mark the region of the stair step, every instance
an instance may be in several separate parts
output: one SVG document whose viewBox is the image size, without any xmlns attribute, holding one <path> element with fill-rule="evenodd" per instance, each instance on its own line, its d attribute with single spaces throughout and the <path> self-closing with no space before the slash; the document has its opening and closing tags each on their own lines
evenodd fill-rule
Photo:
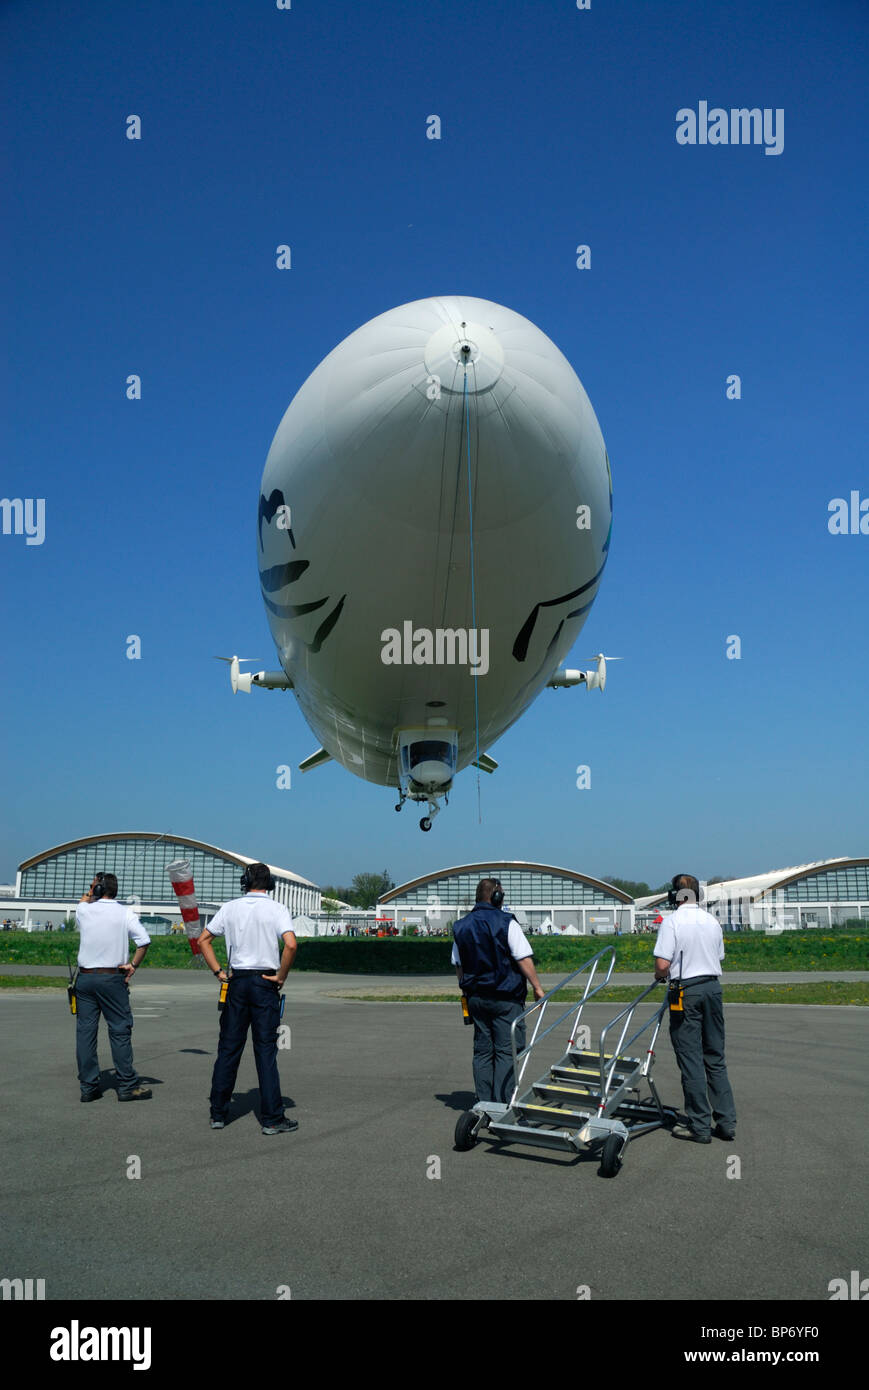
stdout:
<svg viewBox="0 0 869 1390">
<path fill-rule="evenodd" d="M 599 1090 L 582 1084 L 582 1088 L 560 1085 L 548 1082 L 539 1082 L 534 1085 L 534 1093 L 547 1095 L 554 1094 L 556 1098 L 564 1096 L 573 1096 L 579 1099 L 585 1099 L 597 1101 L 599 1097 Z"/>
<path fill-rule="evenodd" d="M 553 1125 L 563 1125 L 568 1124 L 582 1127 L 593 1115 L 593 1111 L 579 1112 L 555 1106 L 542 1105 L 524 1102 L 515 1104 L 514 1109 L 528 1115 L 532 1119 L 549 1123 Z"/>
<path fill-rule="evenodd" d="M 582 1062 L 587 1062 L 601 1070 L 601 1054 L 597 1052 L 588 1052 L 583 1048 L 570 1047 L 567 1053 L 571 1061 Z M 637 1056 L 623 1056 L 619 1061 L 619 1066 L 632 1072 L 635 1066 L 642 1066 L 642 1059 Z M 614 1052 L 604 1052 L 603 1061 L 612 1063 Z"/>
<path fill-rule="evenodd" d="M 600 1080 L 600 1069 L 584 1069 L 571 1066 L 556 1065 L 550 1068 L 550 1075 L 559 1079 L 576 1079 L 578 1083 L 585 1084 L 592 1080 L 599 1084 Z M 636 1074 L 636 1069 L 625 1071 L 617 1071 L 612 1074 L 612 1085 L 616 1086 L 633 1078 Z"/>
</svg>

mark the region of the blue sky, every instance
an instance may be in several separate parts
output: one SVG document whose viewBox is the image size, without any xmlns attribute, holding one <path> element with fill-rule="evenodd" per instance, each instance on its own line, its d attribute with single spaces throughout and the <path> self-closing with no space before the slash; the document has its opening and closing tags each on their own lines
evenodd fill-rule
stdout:
<svg viewBox="0 0 869 1390">
<path fill-rule="evenodd" d="M 690 0 L 572 3 L 295 3 L 288 13 L 269 3 L 9 3 L 0 12 L 5 205 L 2 226 L 3 379 L 1 496 L 45 499 L 45 542 L 0 535 L 4 733 L 0 881 L 26 856 L 77 835 L 136 828 L 187 834 L 280 863 L 323 883 L 386 866 L 396 881 L 466 860 L 517 857 L 660 882 L 678 869 L 731 876 L 866 849 L 867 535 L 830 535 L 829 500 L 869 492 L 865 428 L 867 402 L 865 105 L 869 12 L 857 1 L 697 4 Z M 595 405 L 613 466 L 615 518 L 609 568 L 570 665 L 601 649 L 622 656 L 605 693 L 548 691 L 492 750 L 501 769 L 482 783 L 479 824 L 475 771 L 465 773 L 430 836 L 392 811 L 393 796 L 330 765 L 277 790 L 275 766 L 297 763 L 317 746 L 290 693 L 233 697 L 214 653 L 240 652 L 276 666 L 257 583 L 254 517 L 263 462 L 285 407 L 324 354 L 367 319 L 405 301 L 448 292 L 491 298 L 531 318 L 569 358 Z M 699 104 L 784 109 L 784 149 L 676 144 L 676 111 Z M 275 247 L 292 245 L 292 271 L 275 269 Z M 142 375 L 142 400 L 125 400 L 128 373 Z M 142 141 L 124 138 L 128 114 L 142 116 Z M 577 244 L 591 245 L 591 270 L 575 269 Z M 725 399 L 730 373 L 742 377 L 742 400 Z M 141 636 L 142 660 L 126 659 L 127 635 Z M 577 765 L 591 766 L 592 788 L 576 790 Z M 442 139 L 425 139 L 429 114 L 441 116 Z M 742 638 L 741 661 L 724 656 L 730 634 Z"/>
</svg>

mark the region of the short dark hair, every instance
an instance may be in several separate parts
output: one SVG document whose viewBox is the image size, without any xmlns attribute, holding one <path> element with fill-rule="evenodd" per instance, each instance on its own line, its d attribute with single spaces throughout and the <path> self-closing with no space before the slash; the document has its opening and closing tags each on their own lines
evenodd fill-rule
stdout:
<svg viewBox="0 0 869 1390">
<path fill-rule="evenodd" d="M 686 902 L 692 902 L 698 906 L 701 901 L 701 893 L 699 881 L 696 877 L 685 874 L 676 874 L 672 880 L 672 887 L 675 893 L 677 906 L 681 905 Z"/>
<path fill-rule="evenodd" d="M 268 890 L 270 886 L 272 876 L 268 865 L 262 862 L 258 862 L 249 866 L 247 871 L 248 875 L 248 881 L 250 885 L 250 891 L 259 891 Z"/>
<path fill-rule="evenodd" d="M 118 889 L 118 880 L 116 875 L 111 872 L 104 872 L 101 881 L 104 897 L 113 899 L 117 897 Z"/>
<path fill-rule="evenodd" d="M 499 881 L 492 878 L 484 878 L 479 883 L 476 890 L 476 902 L 490 902 L 493 894 L 499 885 Z"/>
</svg>

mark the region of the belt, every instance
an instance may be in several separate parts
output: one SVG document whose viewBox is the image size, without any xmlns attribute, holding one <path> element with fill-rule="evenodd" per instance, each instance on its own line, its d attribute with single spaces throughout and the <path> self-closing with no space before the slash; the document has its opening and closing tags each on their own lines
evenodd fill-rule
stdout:
<svg viewBox="0 0 869 1390">
<path fill-rule="evenodd" d="M 263 966 L 258 968 L 242 969 L 232 968 L 231 973 L 232 977 L 243 976 L 248 976 L 266 974 L 276 974 L 278 966 Z"/>
<path fill-rule="evenodd" d="M 715 975 L 706 975 L 702 976 L 685 978 L 674 982 L 680 987 L 684 987 L 706 982 L 715 981 L 719 981 L 719 976 Z"/>
<path fill-rule="evenodd" d="M 83 967 L 79 966 L 79 973 L 99 973 L 112 974 L 119 973 L 123 967 Z"/>
</svg>

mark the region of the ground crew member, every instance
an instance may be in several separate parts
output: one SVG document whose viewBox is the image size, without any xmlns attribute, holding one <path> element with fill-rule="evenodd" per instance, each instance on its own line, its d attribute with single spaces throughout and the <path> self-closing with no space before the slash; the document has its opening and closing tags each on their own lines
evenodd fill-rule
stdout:
<svg viewBox="0 0 869 1390">
<path fill-rule="evenodd" d="M 105 1016 L 117 1079 L 119 1102 L 150 1099 L 153 1091 L 143 1086 L 134 1068 L 131 1041 L 133 1019 L 129 996 L 129 982 L 146 954 L 150 940 L 133 910 L 117 902 L 118 882 L 116 875 L 110 872 L 96 873 L 89 889 L 76 907 L 76 924 L 80 934 L 76 988 L 76 1051 L 82 1103 L 101 1099 L 97 1043 L 100 1014 Z M 132 962 L 128 962 L 128 938 L 132 938 L 136 948 Z"/>
<path fill-rule="evenodd" d="M 277 1064 L 277 1038 L 280 1016 L 280 992 L 296 954 L 297 944 L 289 911 L 267 895 L 276 886 L 273 875 L 265 863 L 255 863 L 245 869 L 240 882 L 245 895 L 224 905 L 198 937 L 201 953 L 214 974 L 224 983 L 229 977 L 228 993 L 220 1021 L 220 1036 L 210 1095 L 211 1128 L 222 1129 L 225 1125 L 238 1069 L 250 1028 L 260 1092 L 262 1133 L 268 1135 L 288 1132 L 298 1128 L 298 1121 L 285 1117 Z M 230 977 L 220 968 L 210 941 L 220 935 L 225 936 Z M 278 939 L 284 944 L 278 961 Z"/>
<path fill-rule="evenodd" d="M 455 924 L 452 960 L 474 1024 L 473 1071 L 477 1100 L 509 1103 L 514 1083 L 511 1044 L 511 1024 L 524 1011 L 527 987 L 530 982 L 536 1001 L 543 997 L 544 991 L 534 967 L 532 949 L 514 917 L 501 909 L 504 895 L 499 880 L 485 877 L 478 885 L 474 910 Z M 516 1030 L 517 1053 L 525 1046 L 525 1026 L 523 1022 Z"/>
<path fill-rule="evenodd" d="M 700 885 L 695 877 L 679 873 L 673 877 L 668 902 L 677 909 L 663 918 L 654 947 L 656 980 L 670 979 L 670 1036 L 682 1078 L 686 1124 L 677 1124 L 671 1132 L 677 1137 L 701 1143 L 711 1143 L 710 1126 L 713 1119 L 716 1123 L 711 1135 L 727 1141 L 734 1139 L 736 1120 L 735 1105 L 725 1065 L 725 1041 L 722 993 L 720 984 L 721 964 L 725 954 L 720 922 L 700 906 Z"/>
</svg>

